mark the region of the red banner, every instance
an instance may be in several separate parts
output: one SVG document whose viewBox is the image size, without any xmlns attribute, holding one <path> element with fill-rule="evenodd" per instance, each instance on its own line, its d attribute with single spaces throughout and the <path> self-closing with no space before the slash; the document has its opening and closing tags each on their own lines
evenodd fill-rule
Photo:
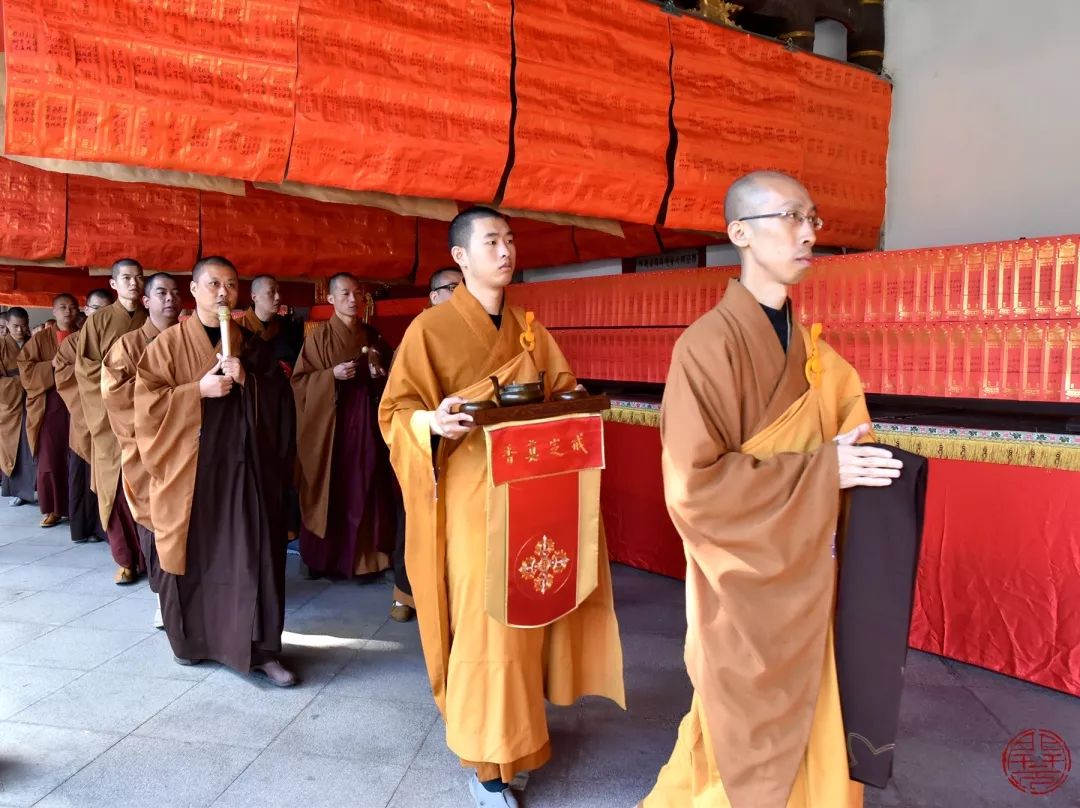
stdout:
<svg viewBox="0 0 1080 808">
<path fill-rule="evenodd" d="M 487 575 L 486 588 L 487 610 L 494 618 L 510 626 L 533 627 L 547 625 L 573 610 L 596 588 L 598 563 L 600 472 L 604 465 L 603 423 L 599 414 L 512 423 L 485 428 L 489 466 Z"/>
<path fill-rule="evenodd" d="M 199 240 L 199 191 L 138 183 L 120 183 L 85 176 L 71 175 L 68 182 L 68 215 L 66 261 L 69 265 L 107 267 L 120 258 L 135 258 L 149 270 L 190 270 L 198 254 Z"/>
<path fill-rule="evenodd" d="M 870 73 L 798 52 L 793 58 L 799 85 L 799 125 L 804 143 L 804 158 L 802 178 L 826 223 L 818 238 L 818 244 L 871 249 L 877 248 L 884 215 L 889 124 L 891 112 L 891 84 Z"/>
<path fill-rule="evenodd" d="M 773 169 L 799 177 L 803 162 L 798 113 L 798 86 L 788 50 L 769 41 L 725 27 L 688 17 L 670 19 L 673 48 L 674 120 L 678 133 L 678 148 L 675 160 L 675 182 L 668 206 L 665 224 L 675 228 L 710 231 L 723 230 L 723 200 L 728 187 L 736 178 L 754 169 Z"/>
<path fill-rule="evenodd" d="M 65 175 L 48 172 L 0 158 L 0 255 L 10 258 L 33 260 L 58 258 L 63 255 L 65 238 L 67 179 Z"/>
<path fill-rule="evenodd" d="M 7 153 L 61 159 L 119 163 L 275 182 L 283 178 L 293 130 L 297 0 L 232 0 L 226 3 L 133 3 L 122 0 L 82 0 L 78 1 L 4 0 L 4 13 L 7 77 L 5 149 Z"/>
<path fill-rule="evenodd" d="M 621 238 L 585 228 L 575 227 L 573 233 L 573 239 L 580 261 L 613 258 L 623 258 L 655 255 L 661 251 L 655 228 L 651 225 L 634 224 L 622 222 L 623 238 Z"/>
<path fill-rule="evenodd" d="M 604 467 L 603 420 L 597 416 L 589 418 L 574 418 L 516 423 L 511 426 L 488 429 L 491 453 L 490 476 L 491 484 L 496 486 L 534 478 Z"/>
<path fill-rule="evenodd" d="M 296 133 L 288 172 L 290 180 L 355 189 L 437 198 L 491 201 L 498 189 L 509 149 L 510 93 L 510 0 L 428 0 L 416 3 L 390 3 L 374 0 L 303 0 L 300 21 Z"/>
<path fill-rule="evenodd" d="M 610 0 L 602 4 L 576 3 L 565 0 L 515 0 L 516 108 L 514 163 L 502 202 L 509 207 L 619 219 L 651 225 L 656 219 L 667 184 L 666 158 L 669 136 L 670 79 L 669 74 L 670 47 L 664 18 L 650 5 L 632 0 Z"/>
<path fill-rule="evenodd" d="M 211 193 L 202 193 L 202 255 L 222 255 L 231 259 L 245 276 L 263 272 L 295 277 L 327 277 L 345 270 L 365 279 L 393 279 L 405 277 L 413 270 L 416 248 L 416 219 L 373 208 L 324 202 L 249 188 L 243 197 Z"/>
</svg>

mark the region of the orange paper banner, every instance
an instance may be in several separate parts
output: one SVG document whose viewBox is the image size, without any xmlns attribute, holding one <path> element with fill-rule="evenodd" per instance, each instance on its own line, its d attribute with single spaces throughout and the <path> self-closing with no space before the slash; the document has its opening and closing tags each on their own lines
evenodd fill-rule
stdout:
<svg viewBox="0 0 1080 808">
<path fill-rule="evenodd" d="M 514 162 L 502 203 L 510 207 L 654 224 L 667 184 L 666 155 L 669 140 L 668 113 L 670 102 L 670 46 L 665 18 L 656 8 L 636 0 L 611 0 L 602 4 L 574 3 L 567 0 L 516 0 L 514 19 L 516 51 L 516 112 Z"/>
<path fill-rule="evenodd" d="M 65 175 L 47 172 L 0 158 L 0 256 L 28 260 L 54 259 L 63 256 L 66 224 L 66 189 L 67 179 Z"/>
<path fill-rule="evenodd" d="M 302 0 L 296 130 L 288 174 L 290 180 L 339 187 L 436 198 L 490 201 L 495 195 L 505 166 L 509 144 L 510 98 L 510 0 L 430 0 L 414 3 L 389 3 L 376 0 Z"/>
<path fill-rule="evenodd" d="M 675 161 L 675 181 L 664 222 L 669 227 L 713 232 L 724 230 L 723 200 L 728 187 L 736 178 L 752 170 L 773 169 L 798 177 L 802 169 L 802 150 L 798 114 L 798 86 L 791 63 L 791 54 L 780 45 L 725 27 L 688 17 L 670 19 L 674 55 L 672 70 L 675 98 L 673 114 L 679 140 Z"/>
<path fill-rule="evenodd" d="M 165 270 L 190 270 L 197 256 L 199 243 L 199 191 L 139 183 L 119 183 L 86 176 L 71 175 L 68 179 L 68 221 L 65 260 L 68 265 L 106 267 L 122 257 L 135 258 L 148 269 Z"/>
<path fill-rule="evenodd" d="M 327 277 L 344 270 L 366 279 L 393 279 L 406 277 L 413 269 L 416 249 L 416 220 L 369 207 L 324 202 L 249 188 L 245 197 L 208 193 L 202 193 L 202 255 L 224 255 L 236 264 L 241 274 L 249 276 L 267 272 L 282 276 Z"/>
<path fill-rule="evenodd" d="M 298 0 L 230 0 L 224 3 L 134 3 L 123 0 L 57 0 L 3 0 L 7 74 L 5 152 L 38 157 L 127 164 L 273 182 L 283 179 L 293 128 Z"/>
</svg>

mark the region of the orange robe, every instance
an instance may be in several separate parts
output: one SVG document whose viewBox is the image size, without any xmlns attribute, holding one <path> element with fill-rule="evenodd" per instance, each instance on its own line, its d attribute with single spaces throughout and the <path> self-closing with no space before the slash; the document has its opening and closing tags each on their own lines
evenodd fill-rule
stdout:
<svg viewBox="0 0 1080 808">
<path fill-rule="evenodd" d="M 682 723 L 676 749 L 644 804 L 644 808 L 837 808 L 861 805 L 861 788 L 850 782 L 832 639 L 836 569 L 834 546 L 840 503 L 835 436 L 869 421 L 859 377 L 847 362 L 795 322 L 786 355 L 762 307 L 741 284 L 732 281 L 721 303 L 690 327 L 676 344 L 665 390 L 661 422 L 665 495 L 671 517 L 683 539 L 688 563 L 686 664 L 696 692 L 690 713 Z"/>
<path fill-rule="evenodd" d="M 55 387 L 69 409 L 69 444 L 72 451 L 86 463 L 90 463 L 92 456 L 92 442 L 89 429 L 86 422 L 79 393 L 78 384 L 75 374 L 75 352 L 78 342 L 77 335 L 73 335 L 71 339 L 66 339 L 59 347 L 53 360 Z"/>
<path fill-rule="evenodd" d="M 112 429 L 102 396 L 101 387 L 102 363 L 110 348 L 121 336 L 142 326 L 147 318 L 146 310 L 141 308 L 130 314 L 119 301 L 92 313 L 81 330 L 76 348 L 75 374 L 78 381 L 84 416 L 91 433 L 92 447 L 91 469 L 94 489 L 97 493 L 100 521 L 108 528 L 119 486 L 121 458 L 120 448 Z M 136 537 L 126 537 L 131 541 L 137 541 Z"/>
<path fill-rule="evenodd" d="M 16 341 L 9 335 L 0 338 L 0 473 L 9 477 L 13 472 L 17 456 L 24 415 L 24 403 L 25 393 L 19 377 L 16 359 L 21 349 Z"/>
<path fill-rule="evenodd" d="M 457 441 L 442 440 L 433 453 L 428 417 L 444 398 L 463 391 L 490 398 L 489 375 L 500 375 L 500 382 L 536 380 L 539 369 L 546 370 L 546 392 L 570 390 L 577 382 L 552 336 L 535 324 L 536 348 L 530 355 L 521 351 L 524 311 L 506 306 L 499 329 L 463 284 L 447 303 L 423 312 L 410 325 L 397 351 L 380 408 L 380 422 L 404 496 L 406 512 L 406 563 L 414 593 L 425 660 L 435 699 L 446 721 L 448 745 L 466 766 L 475 766 L 480 780 L 511 780 L 517 772 L 540 767 L 551 755 L 543 699 L 565 706 L 585 695 L 602 695 L 624 706 L 621 647 L 613 605 L 608 556 L 601 532 L 599 586 L 574 612 L 539 630 L 510 628 L 489 617 L 485 609 L 486 507 L 487 465 L 485 439 L 479 428 Z"/>
<path fill-rule="evenodd" d="M 122 484 L 126 499 L 136 522 L 149 530 L 153 529 L 150 510 L 150 477 L 141 461 L 135 437 L 134 412 L 134 390 L 137 365 L 147 347 L 160 333 L 157 327 L 148 319 L 139 329 L 123 335 L 108 351 L 102 366 L 102 395 L 111 426 L 121 450 Z"/>
<path fill-rule="evenodd" d="M 65 403 L 56 390 L 53 360 L 60 345 L 72 332 L 61 331 L 56 328 L 45 328 L 29 339 L 18 358 L 21 381 L 26 392 L 26 427 L 29 447 L 36 461 L 36 486 L 39 506 L 43 514 L 69 515 L 68 467 L 70 416 Z"/>
<path fill-rule="evenodd" d="M 26 426 L 28 438 L 32 452 L 37 456 L 39 434 L 43 422 L 48 391 L 55 388 L 54 370 L 52 363 L 60 344 L 69 334 L 53 328 L 46 328 L 29 338 L 17 359 L 21 381 L 26 392 Z"/>
</svg>

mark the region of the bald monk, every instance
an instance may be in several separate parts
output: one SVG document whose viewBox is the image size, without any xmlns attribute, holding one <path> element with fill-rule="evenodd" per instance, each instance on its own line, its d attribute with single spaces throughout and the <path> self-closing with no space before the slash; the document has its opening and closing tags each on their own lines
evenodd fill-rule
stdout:
<svg viewBox="0 0 1080 808">
<path fill-rule="evenodd" d="M 210 659 L 243 673 L 256 672 L 282 688 L 296 683 L 296 677 L 279 662 L 284 615 L 285 534 L 283 504 L 294 461 L 294 410 L 288 381 L 264 343 L 227 316 L 238 298 L 238 274 L 227 258 L 207 257 L 194 264 L 190 288 L 196 302 L 196 316 L 163 331 L 147 347 L 137 366 L 135 386 L 135 438 L 142 464 L 150 476 L 150 508 L 160 573 L 158 587 L 165 628 L 177 663 L 187 665 Z M 218 311 L 225 309 L 224 334 Z"/>
<path fill-rule="evenodd" d="M 290 318 L 279 314 L 281 298 L 278 281 L 271 275 L 259 275 L 251 281 L 251 292 L 252 304 L 245 312 L 241 322 L 242 326 L 268 343 L 274 355 L 289 376 L 300 352 L 303 341 L 302 328 Z"/>
<path fill-rule="evenodd" d="M 431 277 L 429 283 L 429 300 L 432 306 L 447 302 L 452 296 L 455 289 L 463 283 L 463 273 L 456 267 L 448 267 L 436 271 Z"/>
<path fill-rule="evenodd" d="M 61 343 L 53 360 L 55 386 L 58 393 L 64 401 L 69 414 L 67 473 L 69 528 L 72 541 L 76 543 L 105 541 L 105 533 L 99 517 L 97 498 L 91 487 L 90 461 L 92 457 L 92 440 L 84 415 L 75 372 L 75 349 L 79 339 L 75 335 Z M 87 305 L 82 311 L 91 313 L 112 303 L 112 293 L 105 289 L 97 289 L 88 294 Z M 82 320 L 84 325 L 86 317 L 84 312 Z"/>
<path fill-rule="evenodd" d="M 386 378 L 381 361 L 390 359 L 391 350 L 376 330 L 361 321 L 357 311 L 364 297 L 356 277 L 343 273 L 329 279 L 327 300 L 335 309 L 327 324 L 313 332 L 305 341 L 291 380 L 296 404 L 302 526 L 300 536 L 300 556 L 313 574 L 342 578 L 369 575 L 389 568 L 395 537 L 394 481 L 385 445 L 378 432 L 377 406 Z"/>
<path fill-rule="evenodd" d="M 517 773 L 541 767 L 552 755 L 545 715 L 545 699 L 566 706 L 585 695 L 600 695 L 624 705 L 621 646 L 614 610 L 606 545 L 601 540 L 597 589 L 574 611 L 545 628 L 513 629 L 489 617 L 485 610 L 486 502 L 487 468 L 485 440 L 468 415 L 450 411 L 465 400 L 458 393 L 475 386 L 480 390 L 490 375 L 528 380 L 544 369 L 547 393 L 575 388 L 575 378 L 552 336 L 535 324 L 536 345 L 531 354 L 522 351 L 519 340 L 524 328 L 524 311 L 504 305 L 504 289 L 513 276 L 516 250 L 508 221 L 488 208 L 471 208 L 456 217 L 450 228 L 451 254 L 465 276 L 449 302 L 422 312 L 409 327 L 397 351 L 380 408 L 380 422 L 406 502 L 406 561 L 413 588 L 424 654 L 435 699 L 445 719 L 449 747 L 473 773 L 468 788 L 476 806 L 514 806 L 518 804 L 508 785 Z"/>
<path fill-rule="evenodd" d="M 901 463 L 886 450 L 857 445 L 868 438 L 870 422 L 858 374 L 837 353 L 793 317 L 787 291 L 806 273 L 821 222 L 807 189 L 787 175 L 760 171 L 734 182 L 726 198 L 727 233 L 741 256 L 741 278 L 730 283 L 720 304 L 688 328 L 676 345 L 664 394 L 661 427 L 665 492 L 669 512 L 683 539 L 688 563 L 686 664 L 696 693 L 670 760 L 642 805 L 650 808 L 851 808 L 862 805 L 862 785 L 850 781 L 833 646 L 834 597 L 837 569 L 835 544 L 842 490 L 856 486 L 887 486 L 900 475 Z"/>
<path fill-rule="evenodd" d="M 91 464 L 92 484 L 97 495 L 100 519 L 105 528 L 113 559 L 118 566 L 113 580 L 119 585 L 133 584 L 145 570 L 145 563 L 140 550 L 137 528 L 123 493 L 120 471 L 121 459 L 120 447 L 109 420 L 101 392 L 102 363 L 109 350 L 121 336 L 142 327 L 148 317 L 142 303 L 143 281 L 143 267 L 134 259 L 121 259 L 112 265 L 110 285 L 117 295 L 116 302 L 90 315 L 84 327 L 80 330 L 75 371 L 86 421 L 91 431 L 93 451 Z"/>
<path fill-rule="evenodd" d="M 19 355 L 18 362 L 21 381 L 26 393 L 26 428 L 29 445 L 36 461 L 36 484 L 39 506 L 43 516 L 40 526 L 48 529 L 60 523 L 69 514 L 68 473 L 67 465 L 70 423 L 68 408 L 56 388 L 53 361 L 60 345 L 74 333 L 78 304 L 73 294 L 63 293 L 53 299 L 53 311 L 58 326 L 46 329 L 31 337 Z"/>
<path fill-rule="evenodd" d="M 158 593 L 160 573 L 153 544 L 154 539 L 150 505 L 150 479 L 140 457 L 134 431 L 134 390 L 137 365 L 149 344 L 168 328 L 178 324 L 181 298 L 178 282 L 168 273 L 157 273 L 147 278 L 144 285 L 143 304 L 148 314 L 147 320 L 139 329 L 123 335 L 111 348 L 105 358 L 102 370 L 102 393 L 112 429 L 121 448 L 121 475 L 123 492 L 136 525 L 140 550 L 145 560 L 151 591 Z"/>
<path fill-rule="evenodd" d="M 8 333 L 0 350 L 0 437 L 0 471 L 3 475 L 0 494 L 12 498 L 9 504 L 16 507 L 35 501 L 36 465 L 27 433 L 25 394 L 19 375 L 17 357 L 30 338 L 29 314 L 23 307 L 13 307 L 7 311 Z"/>
<path fill-rule="evenodd" d="M 6 311 L 0 313 L 0 340 L 8 336 L 8 316 Z"/>
</svg>

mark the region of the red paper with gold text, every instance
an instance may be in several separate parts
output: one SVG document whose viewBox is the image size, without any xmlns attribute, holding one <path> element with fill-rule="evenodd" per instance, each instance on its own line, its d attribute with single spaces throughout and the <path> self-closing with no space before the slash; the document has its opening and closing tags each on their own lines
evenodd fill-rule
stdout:
<svg viewBox="0 0 1080 808">
<path fill-rule="evenodd" d="M 289 180 L 354 189 L 436 198 L 491 201 L 498 189 L 509 149 L 510 93 L 510 0 L 429 0 L 413 3 L 388 3 L 383 0 L 302 0 L 300 20 L 296 132 L 288 173 Z"/>
<path fill-rule="evenodd" d="M 488 573 L 488 612 L 507 625 L 529 627 L 547 625 L 573 610 L 595 588 L 595 566 L 599 518 L 599 470 L 604 467 L 603 424 L 599 415 L 514 423 L 486 429 L 490 473 L 488 560 L 505 567 Z M 582 472 L 593 475 L 584 486 L 579 478 Z M 504 590 L 492 591 L 497 581 L 505 581 Z M 492 517 L 493 507 L 506 519 Z"/>
<path fill-rule="evenodd" d="M 11 258 L 34 260 L 58 258 L 64 254 L 67 195 L 67 176 L 37 169 L 8 160 L 0 159 L 0 255 Z"/>
<path fill-rule="evenodd" d="M 665 18 L 656 8 L 636 0 L 610 0 L 604 3 L 576 3 L 565 0 L 516 0 L 514 18 L 516 53 L 515 85 L 516 89 L 515 159 L 502 202 L 509 207 L 617 219 L 651 225 L 655 222 L 667 184 L 666 155 L 669 139 L 668 112 L 670 104 L 669 43 Z"/>
<path fill-rule="evenodd" d="M 202 251 L 204 255 L 224 255 L 234 262 L 242 274 L 251 276 L 264 272 L 293 277 L 328 277 L 339 271 L 347 271 L 365 279 L 393 279 L 406 277 L 413 270 L 416 247 L 416 220 L 379 209 L 353 205 L 331 203 L 248 188 L 247 195 L 242 197 L 206 192 L 202 194 Z"/>
<path fill-rule="evenodd" d="M 123 0 L 3 0 L 7 74 L 5 152 L 38 157 L 127 164 L 273 182 L 283 179 L 293 128 L 298 0 L 229 0 L 217 3 L 134 3 Z"/>
<path fill-rule="evenodd" d="M 71 175 L 68 179 L 68 218 L 65 260 L 70 265 L 106 267 L 122 257 L 135 258 L 149 270 L 190 270 L 199 252 L 199 192 L 195 190 L 140 183 L 113 182 L 88 176 Z"/>
</svg>

